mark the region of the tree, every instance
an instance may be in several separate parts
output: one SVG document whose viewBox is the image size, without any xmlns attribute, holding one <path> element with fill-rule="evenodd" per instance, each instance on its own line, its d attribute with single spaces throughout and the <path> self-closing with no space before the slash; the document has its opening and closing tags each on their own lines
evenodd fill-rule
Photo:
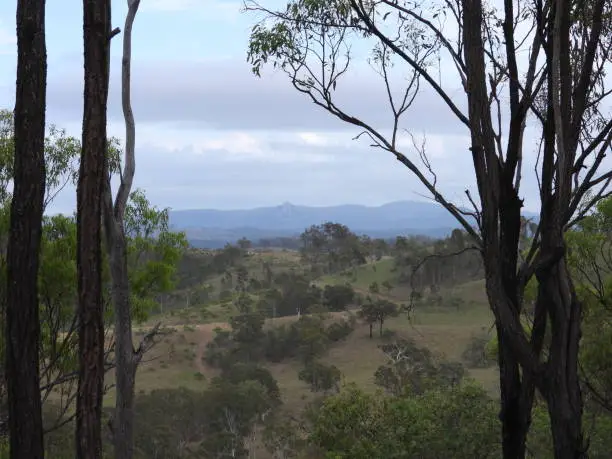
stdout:
<svg viewBox="0 0 612 459">
<path fill-rule="evenodd" d="M 373 3 L 360 0 L 311 1 L 291 0 L 284 11 L 270 11 L 252 2 L 249 8 L 267 11 L 268 18 L 253 28 L 248 56 L 256 75 L 268 60 L 284 70 L 295 88 L 324 110 L 359 129 L 376 146 L 391 153 L 460 224 L 482 255 L 488 296 L 500 342 L 499 353 L 503 453 L 505 458 L 523 458 L 536 386 L 548 405 L 556 459 L 584 457 L 587 450 L 582 432 L 582 397 L 578 375 L 578 344 L 580 339 L 581 309 L 567 265 L 565 234 L 605 193 L 612 178 L 604 160 L 612 139 L 612 122 L 604 114 L 608 97 L 604 79 L 610 65 L 610 3 L 602 0 L 586 3 L 557 0 L 538 0 L 532 5 L 505 0 L 500 10 L 479 0 L 413 2 L 406 0 Z M 469 210 L 452 202 L 441 193 L 424 145 L 412 138 L 415 156 L 423 161 L 421 166 L 401 147 L 397 137 L 402 131 L 402 117 L 414 99 L 422 82 L 432 89 L 470 136 L 470 151 L 479 199 L 473 199 L 473 190 L 465 190 Z M 351 43 L 367 39 L 374 43 L 371 62 L 382 78 L 392 116 L 389 134 L 347 111 L 338 102 L 336 89 L 351 70 Z M 519 257 L 523 176 L 535 169 L 539 188 L 540 211 L 538 228 L 525 257 Z M 525 286 L 535 275 L 539 289 L 535 305 L 534 326 L 529 334 L 520 323 Z M 538 141 L 535 168 L 524 157 L 528 121 Z M 552 336 L 551 348 L 545 356 L 541 345 L 547 328 Z M 460 102 L 449 82 L 462 85 L 465 95 Z M 408 79 L 405 87 L 397 91 L 395 76 Z"/>
<path fill-rule="evenodd" d="M 39 347 L 40 385 L 41 398 L 44 402 L 52 391 L 59 392 L 58 417 L 53 419 L 46 418 L 45 434 L 73 417 L 65 415 L 74 400 L 75 367 L 72 362 L 77 350 L 75 311 L 76 295 L 76 230 L 73 219 L 57 216 L 52 218 L 44 218 L 43 223 L 38 276 L 38 297 L 41 332 Z M 78 166 L 77 161 L 81 149 L 79 140 L 66 135 L 65 131 L 51 125 L 44 143 L 45 167 L 46 171 L 44 208 L 55 199 L 68 183 L 76 181 Z M 0 110 L 0 241 L 0 273 L 4 286 L 6 281 L 6 256 L 9 233 L 11 192 L 9 188 L 10 181 L 14 179 L 14 114 L 7 110 Z M 4 287 L 0 292 L 1 317 L 4 322 L 7 291 Z M 0 409 L 0 423 L 4 422 L 6 409 L 3 405 Z M 0 352 L 4 361 L 4 346 L 0 346 Z"/>
<path fill-rule="evenodd" d="M 310 415 L 312 428 L 308 438 L 310 445 L 320 448 L 320 457 L 363 459 L 376 458 L 413 458 L 434 459 L 445 457 L 463 459 L 499 457 L 498 435 L 499 425 L 496 421 L 495 404 L 482 389 L 469 384 L 454 388 L 432 390 L 418 396 L 391 397 L 380 394 L 367 394 L 353 385 L 349 385 L 338 394 L 325 399 L 319 408 Z"/>
<path fill-rule="evenodd" d="M 132 334 L 132 314 L 128 262 L 128 244 L 125 225 L 126 209 L 130 195 L 135 171 L 135 123 L 131 105 L 131 68 L 132 28 L 141 0 L 128 0 L 128 10 L 125 22 L 123 41 L 122 74 L 122 103 L 126 132 L 125 159 L 123 169 L 120 175 L 121 181 L 114 202 L 110 183 L 112 170 L 106 161 L 102 203 L 104 227 L 112 281 L 112 296 L 114 309 L 115 329 L 116 400 L 113 422 L 113 440 L 116 459 L 131 459 L 133 455 L 134 393 L 136 370 L 144 348 L 134 349 Z M 110 33 L 110 21 L 107 28 Z"/>
<path fill-rule="evenodd" d="M 306 363 L 304 368 L 299 372 L 298 377 L 300 380 L 306 382 L 310 387 L 312 392 L 317 392 L 322 391 L 325 393 L 332 390 L 339 391 L 339 384 L 341 377 L 341 371 L 334 365 L 326 365 L 315 360 L 311 360 Z"/>
<path fill-rule="evenodd" d="M 302 243 L 300 250 L 301 255 L 306 262 L 312 265 L 313 269 L 323 268 L 328 272 L 332 272 L 350 267 L 355 264 L 362 264 L 366 261 L 362 251 L 362 245 L 360 239 L 347 226 L 337 223 L 327 222 L 321 225 L 313 225 L 307 229 L 299 236 Z"/>
<path fill-rule="evenodd" d="M 390 293 L 393 288 L 393 285 L 387 280 L 386 280 L 381 283 L 381 286 L 387 290 L 387 294 L 391 294 Z"/>
<path fill-rule="evenodd" d="M 230 457 L 241 458 L 248 457 L 248 450 L 245 444 L 245 439 L 253 430 L 257 424 L 262 422 L 276 403 L 269 397 L 266 389 L 258 381 L 246 380 L 236 384 L 230 382 L 222 378 L 214 378 L 207 393 L 208 399 L 209 425 L 207 434 L 200 445 L 200 456 L 205 457 Z"/>
<path fill-rule="evenodd" d="M 101 422 L 104 375 L 104 315 L 102 283 L 102 252 L 101 247 L 102 199 L 105 177 L 105 164 L 107 160 L 107 105 L 109 78 L 111 27 L 111 0 L 83 0 L 84 66 L 84 104 L 82 138 L 82 149 L 77 190 L 77 252 L 79 331 L 79 376 L 76 415 L 76 458 L 98 459 L 102 455 Z"/>
<path fill-rule="evenodd" d="M 612 414 L 612 370 L 608 363 L 612 357 L 612 349 L 609 344 L 612 339 L 612 197 L 599 202 L 595 211 L 581 221 L 577 229 L 568 233 L 569 259 L 570 266 L 575 273 L 578 293 L 584 305 L 584 333 L 580 344 L 581 376 L 589 400 Z"/>
<path fill-rule="evenodd" d="M 379 323 L 379 335 L 382 337 L 383 326 L 385 321 L 390 317 L 396 316 L 399 312 L 396 304 L 387 300 L 373 300 L 372 298 L 368 297 L 366 301 L 362 304 L 361 308 L 358 312 L 358 314 L 365 322 L 369 324 L 370 330 L 370 338 L 373 338 L 373 323 Z"/>
<path fill-rule="evenodd" d="M 361 319 L 369 325 L 369 336 L 371 340 L 373 337 L 373 326 L 378 320 L 378 311 L 375 304 L 369 296 L 361 306 L 361 307 L 357 314 Z"/>
<path fill-rule="evenodd" d="M 44 458 L 43 429 L 40 392 L 39 353 L 40 331 L 37 281 L 39 265 L 39 250 L 41 238 L 46 176 L 44 153 L 47 70 L 45 31 L 45 0 L 19 0 L 17 4 L 17 80 L 14 123 L 14 144 L 13 189 L 7 257 L 6 295 L 6 341 L 5 372 L 9 413 L 10 457 L 14 459 L 40 459 Z"/>
<path fill-rule="evenodd" d="M 348 284 L 346 285 L 326 285 L 323 290 L 323 304 L 331 311 L 340 311 L 345 310 L 347 306 L 351 304 L 355 295 L 354 289 Z"/>
<path fill-rule="evenodd" d="M 243 237 L 237 241 L 237 244 L 240 249 L 244 252 L 245 252 L 252 247 L 252 242 L 248 239 L 244 237 Z"/>
<path fill-rule="evenodd" d="M 395 396 L 410 395 L 419 395 L 433 388 L 442 388 L 453 387 L 460 383 L 464 375 L 464 370 L 461 365 L 443 361 L 438 361 L 427 348 L 418 347 L 413 340 L 402 339 L 393 343 L 381 345 L 380 348 L 387 358 L 387 362 L 376 370 L 374 377 L 376 384 L 384 388 L 389 393 Z"/>
</svg>

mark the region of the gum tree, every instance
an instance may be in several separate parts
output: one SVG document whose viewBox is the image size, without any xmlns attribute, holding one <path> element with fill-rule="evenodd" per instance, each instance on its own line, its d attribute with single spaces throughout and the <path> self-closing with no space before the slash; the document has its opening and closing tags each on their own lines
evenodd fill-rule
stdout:
<svg viewBox="0 0 612 459">
<path fill-rule="evenodd" d="M 582 425 L 582 397 L 578 375 L 578 347 L 581 335 L 581 309 L 567 265 L 565 233 L 606 193 L 612 174 L 604 158 L 609 150 L 612 133 L 605 76 L 610 66 L 611 4 L 603 0 L 505 0 L 493 3 L 480 0 L 331 0 L 290 0 L 285 10 L 273 11 L 250 1 L 246 9 L 265 13 L 264 19 L 253 28 L 248 55 L 256 75 L 267 62 L 285 71 L 294 88 L 328 113 L 362 131 L 361 138 L 367 138 L 373 146 L 390 153 L 416 177 L 436 201 L 455 217 L 482 255 L 489 303 L 494 315 L 499 348 L 503 457 L 524 458 L 526 439 L 536 387 L 547 403 L 557 459 L 587 457 Z M 424 146 L 413 138 L 412 148 L 402 147 L 403 116 L 425 85 L 441 100 L 470 139 L 469 155 L 472 161 L 478 196 L 466 189 L 468 211 L 442 193 Z M 355 48 L 371 48 L 371 64 L 379 74 L 391 112 L 389 125 L 379 129 L 374 122 L 348 111 L 337 95 L 347 75 L 355 70 Z M 524 257 L 520 249 L 523 176 L 535 170 L 539 188 L 540 213 L 538 227 Z M 527 331 L 521 322 L 524 288 L 534 276 L 538 285 L 533 327 Z M 537 149 L 528 158 L 527 125 L 537 141 Z M 551 335 L 551 345 L 544 350 L 545 331 Z M 406 84 L 401 91 L 397 89 L 398 74 Z M 464 88 L 458 97 L 456 87 Z"/>
</svg>

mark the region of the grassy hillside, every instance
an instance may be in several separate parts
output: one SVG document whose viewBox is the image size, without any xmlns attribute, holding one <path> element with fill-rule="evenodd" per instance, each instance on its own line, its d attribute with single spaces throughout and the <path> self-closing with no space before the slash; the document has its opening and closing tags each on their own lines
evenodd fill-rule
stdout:
<svg viewBox="0 0 612 459">
<path fill-rule="evenodd" d="M 354 383 L 369 393 L 381 389 L 375 384 L 374 373 L 387 360 L 379 346 L 396 339 L 407 338 L 446 361 L 466 363 L 463 352 L 472 345 L 475 337 L 484 337 L 490 333 L 492 318 L 487 304 L 483 286 L 480 281 L 442 289 L 438 294 L 443 298 L 453 298 L 453 302 L 418 307 L 408 314 L 388 319 L 384 324 L 385 336 L 369 338 L 369 325 L 358 321 L 352 333 L 343 340 L 331 344 L 319 360 L 323 363 L 337 367 L 342 374 L 342 384 Z M 138 369 L 136 388 L 137 395 L 148 394 L 157 389 L 172 389 L 183 388 L 202 393 L 210 387 L 210 381 L 219 374 L 219 370 L 208 366 L 204 358 L 208 344 L 214 337 L 216 328 L 229 328 L 228 322 L 237 312 L 231 298 L 223 302 L 213 298 L 199 304 L 193 301 L 189 307 L 175 307 L 154 316 L 136 332 L 138 340 L 153 323 L 161 322 L 165 327 L 163 336 Z M 356 292 L 366 295 L 372 282 L 392 284 L 392 289 L 381 288 L 379 297 L 398 303 L 408 303 L 411 291 L 405 286 L 399 285 L 392 257 L 384 257 L 380 260 L 329 276 L 324 276 L 313 281 L 320 286 L 350 283 Z M 313 392 L 308 384 L 300 380 L 298 375 L 305 365 L 299 358 L 292 358 L 279 363 L 259 362 L 277 381 L 283 403 L 283 411 L 299 417 L 308 404 L 322 394 Z M 275 274 L 285 271 L 306 272 L 297 253 L 288 251 L 252 253 L 240 262 L 248 269 L 250 277 L 264 279 L 264 263 L 271 265 Z M 476 380 L 495 398 L 498 393 L 498 373 L 495 365 L 487 368 L 468 368 L 468 376 Z M 178 298 L 188 295 L 202 284 L 213 285 L 215 293 L 225 288 L 222 274 L 192 282 L 173 294 Z M 291 324 L 299 320 L 295 315 L 266 320 L 264 328 Z M 355 306 L 344 312 L 326 313 L 326 324 L 356 314 Z M 261 459 L 272 458 L 262 445 L 256 442 L 257 457 Z M 111 388 L 103 403 L 108 407 L 114 406 L 114 392 Z M 110 385 L 115 379 L 111 371 L 106 378 Z M 254 291 L 248 294 L 257 299 L 259 293 Z"/>
<path fill-rule="evenodd" d="M 181 386 L 192 389 L 205 389 L 207 380 L 216 374 L 216 370 L 210 368 L 201 361 L 206 345 L 213 337 L 215 327 L 228 327 L 225 322 L 205 320 L 200 316 L 206 309 L 193 308 L 164 317 L 163 324 L 170 325 L 165 336 L 138 371 L 137 382 L 137 393 L 145 393 L 158 388 L 175 388 Z M 416 309 L 412 314 L 389 319 L 384 327 L 397 337 L 409 337 L 433 352 L 453 361 L 460 361 L 473 336 L 487 333 L 492 325 L 492 317 L 486 304 L 481 282 L 475 282 L 453 289 L 452 294 L 464 300 L 463 306 L 458 309 Z M 373 374 L 384 361 L 384 355 L 378 347 L 383 341 L 377 337 L 369 339 L 367 324 L 358 324 L 356 330 L 344 341 L 334 344 L 322 360 L 327 363 L 335 365 L 342 371 L 344 383 L 353 382 L 364 388 L 374 389 Z M 290 361 L 277 364 L 265 364 L 278 381 L 285 403 L 290 407 L 300 408 L 312 397 L 306 384 L 298 380 L 299 362 Z M 493 394 L 497 391 L 497 373 L 495 368 L 470 370 L 471 376 L 480 382 Z M 210 317 L 232 314 L 231 306 L 214 305 L 210 309 Z M 294 316 L 268 320 L 265 326 L 273 326 L 298 320 Z M 368 269 L 363 269 L 361 277 L 367 283 L 371 278 Z M 377 263 L 383 267 L 391 265 L 387 259 Z M 106 399 L 107 404 L 113 404 L 112 391 Z M 188 319 L 192 324 L 175 325 Z M 332 319 L 347 313 L 330 314 Z M 386 272 L 382 269 L 376 272 Z"/>
</svg>

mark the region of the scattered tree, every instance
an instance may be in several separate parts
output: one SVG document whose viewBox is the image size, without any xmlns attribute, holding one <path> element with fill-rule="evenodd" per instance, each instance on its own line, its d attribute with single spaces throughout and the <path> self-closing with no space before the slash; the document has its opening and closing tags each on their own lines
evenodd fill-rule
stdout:
<svg viewBox="0 0 612 459">
<path fill-rule="evenodd" d="M 353 301 L 355 293 L 352 287 L 348 285 L 326 285 L 323 290 L 323 305 L 327 307 L 331 311 L 341 311 L 346 309 Z"/>
<path fill-rule="evenodd" d="M 309 384 L 312 392 L 317 392 L 322 391 L 326 393 L 332 390 L 339 391 L 339 384 L 341 376 L 340 370 L 335 365 L 327 365 L 315 360 L 311 360 L 306 363 L 305 368 L 300 371 L 298 375 L 299 379 Z"/>
</svg>

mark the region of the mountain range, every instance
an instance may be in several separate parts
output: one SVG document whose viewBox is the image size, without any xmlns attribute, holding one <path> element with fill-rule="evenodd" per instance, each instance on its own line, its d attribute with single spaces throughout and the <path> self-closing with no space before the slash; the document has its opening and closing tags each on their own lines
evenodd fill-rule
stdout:
<svg viewBox="0 0 612 459">
<path fill-rule="evenodd" d="M 432 202 L 410 201 L 398 201 L 379 206 L 345 205 L 322 207 L 303 206 L 284 203 L 278 206 L 236 210 L 197 209 L 189 210 L 175 210 L 170 212 L 170 223 L 173 229 L 185 231 L 190 242 L 195 246 L 212 248 L 221 247 L 229 242 L 234 242 L 242 237 L 255 241 L 262 239 L 297 236 L 310 226 L 330 221 L 344 224 L 356 233 L 375 237 L 390 238 L 399 235 L 422 235 L 432 237 L 443 237 L 459 226 L 453 217 L 439 204 Z"/>
</svg>

